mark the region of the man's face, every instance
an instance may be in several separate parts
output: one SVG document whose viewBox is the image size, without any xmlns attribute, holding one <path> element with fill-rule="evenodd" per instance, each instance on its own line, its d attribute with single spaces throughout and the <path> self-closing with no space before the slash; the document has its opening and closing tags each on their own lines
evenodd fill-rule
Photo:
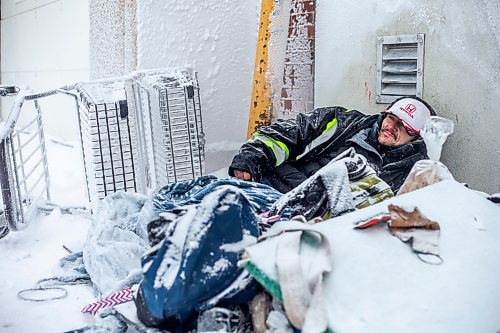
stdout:
<svg viewBox="0 0 500 333">
<path fill-rule="evenodd" d="M 378 142 L 382 145 L 386 146 L 391 147 L 399 146 L 413 141 L 414 137 L 408 134 L 405 129 L 401 120 L 397 117 L 389 113 L 384 119 L 381 126 L 378 137 Z"/>
</svg>

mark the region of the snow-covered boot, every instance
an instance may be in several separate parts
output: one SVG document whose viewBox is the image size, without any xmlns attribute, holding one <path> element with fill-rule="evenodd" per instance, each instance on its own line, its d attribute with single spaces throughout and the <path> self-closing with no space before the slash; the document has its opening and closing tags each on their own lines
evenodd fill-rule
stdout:
<svg viewBox="0 0 500 333">
<path fill-rule="evenodd" d="M 302 215 L 308 220 L 318 217 L 328 218 L 341 215 L 356 208 L 360 209 L 392 197 L 393 193 L 389 185 L 378 177 L 374 169 L 368 165 L 365 157 L 358 154 L 351 148 L 342 154 L 341 158 L 333 160 L 297 187 L 284 195 L 274 204 L 270 211 L 270 215 L 280 214 L 287 208 L 292 208 L 293 212 L 292 216 Z"/>
<path fill-rule="evenodd" d="M 214 307 L 210 309 L 202 312 L 199 316 L 197 322 L 197 333 L 203 333 L 214 332 L 241 333 L 245 332 L 245 325 L 248 321 L 248 320 L 242 310 L 238 306 L 231 310 L 231 309 L 219 307 Z"/>
</svg>

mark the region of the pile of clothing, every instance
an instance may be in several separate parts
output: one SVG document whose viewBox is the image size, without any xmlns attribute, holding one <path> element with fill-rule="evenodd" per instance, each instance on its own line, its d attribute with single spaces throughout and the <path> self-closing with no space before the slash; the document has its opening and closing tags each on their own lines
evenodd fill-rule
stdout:
<svg viewBox="0 0 500 333">
<path fill-rule="evenodd" d="M 252 300 L 264 290 L 242 263 L 242 257 L 246 248 L 265 238 L 272 225 L 277 221 L 327 219 L 382 201 L 393 196 L 390 187 L 378 178 L 363 156 L 356 154 L 352 148 L 321 169 L 300 186 L 284 195 L 267 185 L 233 179 L 218 179 L 213 176 L 203 176 L 196 179 L 165 186 L 153 198 L 122 192 L 114 193 L 103 200 L 87 239 L 84 251 L 85 266 L 95 286 L 103 296 L 135 284 L 140 284 L 135 298 L 139 319 L 146 325 L 173 331 L 199 330 L 208 325 L 208 318 L 229 318 L 225 322 L 241 331 L 249 327 Z M 276 313 L 284 313 L 279 302 L 268 301 L 267 307 L 275 309 Z M 284 325 L 289 325 L 288 320 L 277 321 Z"/>
</svg>

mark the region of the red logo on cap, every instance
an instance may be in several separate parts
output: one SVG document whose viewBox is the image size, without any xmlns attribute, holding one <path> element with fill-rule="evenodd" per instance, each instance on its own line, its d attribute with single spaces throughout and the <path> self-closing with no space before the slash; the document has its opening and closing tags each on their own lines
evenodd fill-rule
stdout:
<svg viewBox="0 0 500 333">
<path fill-rule="evenodd" d="M 406 114 L 412 118 L 414 118 L 413 114 L 416 110 L 416 106 L 410 103 L 411 104 L 407 104 L 404 108 L 402 107 L 400 107 L 400 110 L 404 111 Z"/>
</svg>

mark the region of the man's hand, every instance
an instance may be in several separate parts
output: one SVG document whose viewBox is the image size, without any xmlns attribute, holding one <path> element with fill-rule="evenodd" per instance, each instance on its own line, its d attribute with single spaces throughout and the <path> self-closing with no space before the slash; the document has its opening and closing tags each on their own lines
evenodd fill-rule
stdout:
<svg viewBox="0 0 500 333">
<path fill-rule="evenodd" d="M 234 176 L 239 179 L 247 181 L 254 181 L 254 179 L 250 173 L 243 171 L 238 170 L 234 170 Z"/>
</svg>

